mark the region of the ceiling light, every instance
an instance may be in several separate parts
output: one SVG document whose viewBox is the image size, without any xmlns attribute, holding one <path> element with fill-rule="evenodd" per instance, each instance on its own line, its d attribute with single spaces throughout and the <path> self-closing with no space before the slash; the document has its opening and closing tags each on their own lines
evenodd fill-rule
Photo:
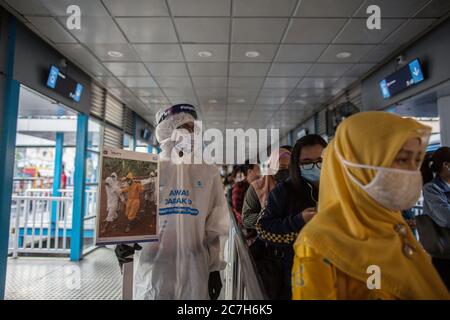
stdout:
<svg viewBox="0 0 450 320">
<path fill-rule="evenodd" d="M 202 51 L 198 52 L 198 55 L 203 58 L 208 58 L 212 56 L 214 54 L 210 51 Z"/>
<path fill-rule="evenodd" d="M 234 121 L 233 124 L 236 125 L 240 124 L 240 122 L 238 121 Z"/>
<path fill-rule="evenodd" d="M 119 58 L 123 57 L 123 54 L 121 52 L 117 51 L 109 51 L 107 52 L 108 56 L 115 58 Z"/>
<path fill-rule="evenodd" d="M 216 104 L 219 102 L 215 99 L 211 99 L 207 101 L 211 104 Z"/>
<path fill-rule="evenodd" d="M 336 57 L 340 59 L 344 59 L 349 58 L 352 54 L 349 52 L 344 52 L 346 51 L 337 53 Z"/>
<path fill-rule="evenodd" d="M 295 100 L 294 103 L 299 104 L 305 104 L 307 103 L 303 100 L 302 100 L 298 99 L 300 100 Z"/>
<path fill-rule="evenodd" d="M 245 53 L 246 57 L 251 58 L 255 58 L 261 55 L 260 54 L 258 51 L 248 51 Z"/>
<path fill-rule="evenodd" d="M 236 99 L 236 102 L 239 103 L 244 103 L 247 101 L 245 99 L 239 98 L 241 99 Z"/>
<path fill-rule="evenodd" d="M 162 102 L 158 99 L 151 99 L 150 101 L 153 103 L 159 103 Z"/>
<path fill-rule="evenodd" d="M 217 125 L 221 124 L 217 121 L 213 122 L 213 125 Z"/>
</svg>

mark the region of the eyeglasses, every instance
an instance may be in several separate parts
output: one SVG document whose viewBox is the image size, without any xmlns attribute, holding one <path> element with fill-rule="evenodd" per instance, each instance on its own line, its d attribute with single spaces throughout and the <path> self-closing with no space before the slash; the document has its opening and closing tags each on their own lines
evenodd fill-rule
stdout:
<svg viewBox="0 0 450 320">
<path fill-rule="evenodd" d="M 322 165 L 322 160 L 320 160 L 316 162 L 307 163 L 303 163 L 300 165 L 301 169 L 306 170 L 312 170 L 314 167 L 315 166 L 319 169 L 321 169 Z"/>
</svg>

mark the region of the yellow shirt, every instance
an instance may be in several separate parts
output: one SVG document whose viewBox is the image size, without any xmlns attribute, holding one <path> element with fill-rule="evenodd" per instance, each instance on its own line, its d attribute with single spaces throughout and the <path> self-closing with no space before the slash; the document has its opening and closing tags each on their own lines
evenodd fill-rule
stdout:
<svg viewBox="0 0 450 320">
<path fill-rule="evenodd" d="M 318 254 L 311 248 L 304 245 L 301 245 L 296 252 L 294 259 L 292 274 L 292 296 L 293 300 L 360 300 L 387 299 L 397 299 L 390 294 L 379 289 L 369 289 L 366 283 L 351 277 L 339 270 L 322 256 Z"/>
</svg>

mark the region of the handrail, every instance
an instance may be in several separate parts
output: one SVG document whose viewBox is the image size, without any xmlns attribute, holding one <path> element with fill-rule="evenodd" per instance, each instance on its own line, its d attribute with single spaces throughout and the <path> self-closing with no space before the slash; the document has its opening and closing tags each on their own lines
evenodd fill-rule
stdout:
<svg viewBox="0 0 450 320">
<path fill-rule="evenodd" d="M 256 264 L 253 258 L 241 229 L 230 209 L 229 211 L 234 238 L 232 239 L 235 249 L 233 258 L 233 268 L 232 291 L 233 289 L 232 297 L 233 299 L 260 300 L 267 300 L 268 296 L 264 288 L 259 272 L 257 271 Z"/>
</svg>

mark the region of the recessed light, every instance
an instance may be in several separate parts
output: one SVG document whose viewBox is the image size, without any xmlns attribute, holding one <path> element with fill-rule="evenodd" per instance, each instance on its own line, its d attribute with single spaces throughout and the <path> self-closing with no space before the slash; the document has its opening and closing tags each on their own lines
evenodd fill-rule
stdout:
<svg viewBox="0 0 450 320">
<path fill-rule="evenodd" d="M 109 51 L 107 52 L 108 56 L 115 58 L 119 58 L 123 57 L 123 54 L 121 52 L 117 51 Z"/>
<path fill-rule="evenodd" d="M 246 57 L 251 58 L 255 58 L 261 55 L 260 54 L 258 51 L 248 51 L 245 53 Z"/>
<path fill-rule="evenodd" d="M 346 51 L 337 53 L 336 57 L 340 59 L 344 59 L 349 58 L 352 54 L 349 52 L 344 52 Z"/>
<path fill-rule="evenodd" d="M 218 125 L 221 124 L 217 121 L 213 122 L 214 125 Z"/>
<path fill-rule="evenodd" d="M 235 102 L 240 103 L 244 103 L 247 101 L 244 99 L 240 98 L 235 100 L 237 101 Z"/>
<path fill-rule="evenodd" d="M 298 99 L 300 100 L 295 100 L 294 103 L 299 104 L 305 104 L 307 103 L 303 100 L 302 100 Z"/>
<path fill-rule="evenodd" d="M 233 124 L 236 125 L 241 123 L 238 121 L 234 121 Z"/>
<path fill-rule="evenodd" d="M 198 55 L 203 58 L 208 58 L 212 56 L 214 54 L 210 51 L 202 51 L 198 52 Z"/>
<path fill-rule="evenodd" d="M 207 101 L 211 104 L 216 104 L 219 102 L 215 99 L 211 99 Z"/>
<path fill-rule="evenodd" d="M 158 99 L 151 99 L 150 101 L 153 103 L 160 103 L 160 100 Z"/>
</svg>

